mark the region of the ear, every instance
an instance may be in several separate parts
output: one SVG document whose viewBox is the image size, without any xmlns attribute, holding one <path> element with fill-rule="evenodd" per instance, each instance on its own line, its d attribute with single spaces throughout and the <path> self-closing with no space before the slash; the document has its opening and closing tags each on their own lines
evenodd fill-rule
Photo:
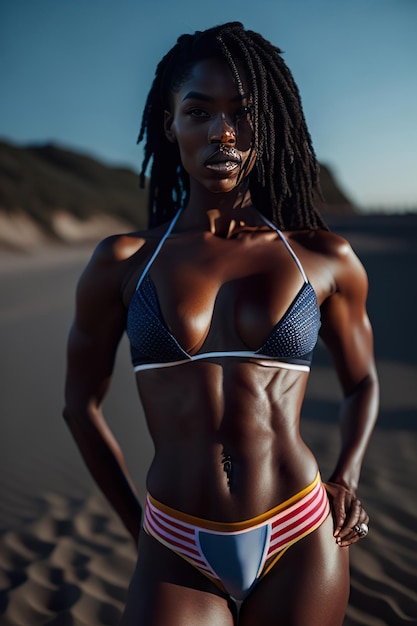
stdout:
<svg viewBox="0 0 417 626">
<path fill-rule="evenodd" d="M 165 110 L 164 113 L 164 129 L 166 138 L 172 143 L 175 143 L 176 141 L 175 133 L 172 127 L 173 117 L 173 116 L 169 111 Z"/>
</svg>

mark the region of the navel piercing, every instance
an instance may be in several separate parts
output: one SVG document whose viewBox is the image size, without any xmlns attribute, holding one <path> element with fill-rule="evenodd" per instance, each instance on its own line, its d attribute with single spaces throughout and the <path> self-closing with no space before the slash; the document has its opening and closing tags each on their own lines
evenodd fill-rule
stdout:
<svg viewBox="0 0 417 626">
<path fill-rule="evenodd" d="M 230 479 L 230 475 L 232 467 L 232 461 L 230 455 L 228 455 L 224 458 L 223 463 L 223 468 L 224 470 Z"/>
</svg>

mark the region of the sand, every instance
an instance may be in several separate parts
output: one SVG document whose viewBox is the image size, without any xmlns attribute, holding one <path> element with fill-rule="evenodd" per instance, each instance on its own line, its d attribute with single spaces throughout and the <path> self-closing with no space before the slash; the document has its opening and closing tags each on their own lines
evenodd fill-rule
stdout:
<svg viewBox="0 0 417 626">
<path fill-rule="evenodd" d="M 75 283 L 93 247 L 87 244 L 77 246 L 37 248 L 29 254 L 0 253 L 0 464 L 0 626 L 82 626 L 117 625 L 135 560 L 135 549 L 121 523 L 96 488 L 85 467 L 61 417 L 63 391 L 65 342 L 71 320 Z M 371 516 L 369 537 L 351 549 L 352 586 L 345 626 L 393 626 L 417 622 L 417 354 L 415 269 L 417 257 L 417 216 L 343 218 L 333 224 L 336 230 L 347 236 L 368 270 L 370 280 L 369 311 L 374 328 L 377 363 L 381 381 L 381 413 L 363 469 L 360 494 Z M 145 473 L 153 452 L 137 397 L 126 344 L 123 340 L 110 393 L 105 404 L 106 416 L 122 445 L 142 499 Z M 324 478 L 331 469 L 338 450 L 337 404 L 340 398 L 339 387 L 324 349 L 318 346 L 303 412 L 302 434 L 317 455 Z"/>
</svg>

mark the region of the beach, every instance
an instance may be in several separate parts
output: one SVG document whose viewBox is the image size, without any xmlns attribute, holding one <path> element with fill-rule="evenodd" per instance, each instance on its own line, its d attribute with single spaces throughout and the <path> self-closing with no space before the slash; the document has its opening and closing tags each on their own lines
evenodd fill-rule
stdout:
<svg viewBox="0 0 417 626">
<path fill-rule="evenodd" d="M 26 253 L 0 251 L 0 344 L 1 348 L 0 407 L 0 626 L 114 626 L 120 618 L 135 560 L 135 548 L 126 531 L 91 479 L 62 417 L 66 341 L 74 309 L 74 291 L 79 276 L 93 249 L 92 242 L 78 245 L 46 245 Z M 415 271 L 417 259 L 417 215 L 401 216 L 348 216 L 330 220 L 332 228 L 348 238 L 368 272 L 370 282 L 368 309 L 375 336 L 375 350 L 381 385 L 381 413 L 364 463 L 359 495 L 370 515 L 370 536 L 351 548 L 351 596 L 344 626 L 392 626 L 417 623 L 417 336 L 414 306 L 417 302 Z M 123 338 L 110 391 L 105 403 L 104 412 L 122 447 L 142 501 L 145 493 L 145 474 L 152 457 L 152 447 L 136 391 L 127 342 Z M 337 415 L 341 392 L 327 353 L 320 343 L 316 351 L 303 410 L 302 435 L 317 456 L 323 478 L 330 474 L 339 448 Z"/>
</svg>

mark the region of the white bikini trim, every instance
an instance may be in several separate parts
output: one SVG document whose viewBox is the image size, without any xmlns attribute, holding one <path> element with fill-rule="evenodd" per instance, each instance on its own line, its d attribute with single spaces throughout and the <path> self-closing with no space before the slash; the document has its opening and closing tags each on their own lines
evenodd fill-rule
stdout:
<svg viewBox="0 0 417 626">
<path fill-rule="evenodd" d="M 260 358 L 252 352 L 248 351 L 225 351 L 223 352 L 211 352 L 190 356 L 189 358 L 172 362 L 153 363 L 141 364 L 133 367 L 135 372 L 152 369 L 165 368 L 205 359 L 227 357 L 235 357 L 250 358 L 258 365 L 269 367 L 274 367 L 305 372 L 310 372 L 310 366 L 306 365 L 288 363 L 281 361 L 277 361 L 272 357 L 267 357 L 260 355 Z"/>
</svg>

